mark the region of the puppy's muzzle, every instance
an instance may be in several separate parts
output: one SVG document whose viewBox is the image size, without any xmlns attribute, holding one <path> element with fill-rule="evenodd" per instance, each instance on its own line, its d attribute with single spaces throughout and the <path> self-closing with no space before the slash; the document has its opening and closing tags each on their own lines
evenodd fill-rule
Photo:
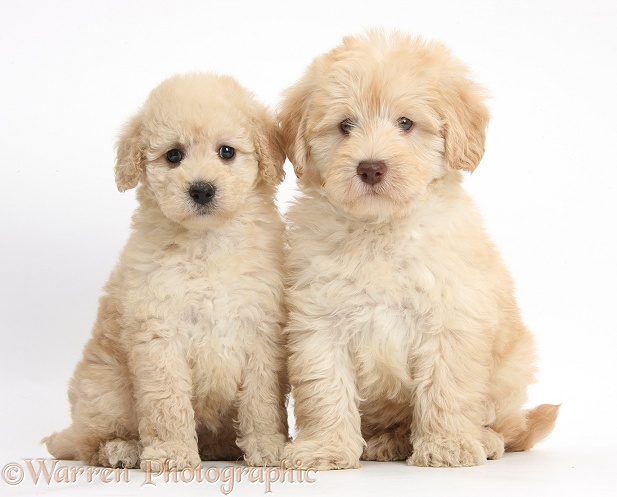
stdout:
<svg viewBox="0 0 617 497">
<path fill-rule="evenodd" d="M 214 186 L 210 183 L 204 183 L 200 182 L 191 185 L 188 192 L 190 197 L 195 203 L 203 206 L 209 204 L 214 199 L 216 190 Z"/>
<path fill-rule="evenodd" d="M 361 180 L 366 183 L 372 185 L 379 183 L 383 178 L 387 170 L 386 164 L 382 161 L 363 161 L 359 163 L 357 169 L 357 173 Z"/>
</svg>

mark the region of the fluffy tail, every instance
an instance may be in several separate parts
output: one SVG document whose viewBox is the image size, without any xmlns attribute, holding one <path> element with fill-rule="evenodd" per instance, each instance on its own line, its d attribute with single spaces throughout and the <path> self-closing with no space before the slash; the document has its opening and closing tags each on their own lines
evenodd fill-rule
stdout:
<svg viewBox="0 0 617 497">
<path fill-rule="evenodd" d="M 48 437 L 45 438 L 40 442 L 45 444 L 49 453 L 56 459 L 65 460 L 78 460 L 77 447 L 73 430 L 71 426 L 60 432 L 54 433 Z"/>
<path fill-rule="evenodd" d="M 543 404 L 525 412 L 525 428 L 505 437 L 505 449 L 512 452 L 519 451 L 525 451 L 531 449 L 535 444 L 543 439 L 550 434 L 553 429 L 559 411 L 560 405 Z"/>
</svg>

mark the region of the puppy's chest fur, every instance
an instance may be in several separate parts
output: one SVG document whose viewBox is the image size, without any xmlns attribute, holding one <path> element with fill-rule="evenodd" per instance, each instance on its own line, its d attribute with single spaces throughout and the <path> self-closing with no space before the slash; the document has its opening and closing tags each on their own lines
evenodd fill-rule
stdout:
<svg viewBox="0 0 617 497">
<path fill-rule="evenodd" d="M 298 276 L 293 294 L 299 292 L 316 304 L 321 314 L 314 316 L 317 325 L 329 330 L 348 345 L 356 370 L 356 379 L 360 397 L 366 399 L 377 395 L 382 398 L 395 399 L 410 398 L 412 389 L 412 355 L 422 339 L 422 334 L 431 328 L 435 313 L 439 311 L 441 291 L 440 282 L 431 263 L 430 236 L 420 223 L 409 221 L 380 225 L 373 225 L 339 220 L 307 235 L 291 241 L 291 252 L 301 244 L 312 256 L 311 260 L 292 262 L 292 269 Z"/>
<path fill-rule="evenodd" d="M 131 249 L 124 252 L 131 255 L 122 261 L 126 268 L 122 282 L 125 331 L 139 341 L 162 338 L 176 343 L 184 349 L 188 360 L 203 376 L 208 377 L 208 371 L 240 371 L 245 363 L 250 345 L 256 338 L 259 323 L 279 322 L 280 295 L 282 288 L 281 273 L 273 269 L 272 250 L 273 241 L 257 233 L 206 234 L 201 237 L 173 237 L 166 243 L 151 244 L 137 232 L 129 242 Z M 258 246 L 257 240 L 261 240 L 262 246 Z"/>
<path fill-rule="evenodd" d="M 379 228 L 357 228 L 349 232 L 348 242 L 341 245 L 339 266 L 342 270 L 340 276 L 356 292 L 356 297 L 341 302 L 360 302 L 365 315 L 363 326 L 351 317 L 350 322 L 349 346 L 351 354 L 355 356 L 356 374 L 360 397 L 367 398 L 364 393 L 379 391 L 382 397 L 396 399 L 408 396 L 411 389 L 410 363 L 413 349 L 417 346 L 426 318 L 430 317 L 432 306 L 430 293 L 435 283 L 433 274 L 422 260 L 423 244 L 419 233 L 407 226 L 383 226 Z M 356 267 L 352 269 L 348 261 L 356 261 Z"/>
</svg>

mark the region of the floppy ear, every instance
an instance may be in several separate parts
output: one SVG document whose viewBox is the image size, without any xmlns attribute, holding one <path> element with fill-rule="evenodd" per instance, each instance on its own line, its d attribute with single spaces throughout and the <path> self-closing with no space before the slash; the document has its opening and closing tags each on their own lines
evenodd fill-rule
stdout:
<svg viewBox="0 0 617 497">
<path fill-rule="evenodd" d="M 144 169 L 145 156 L 141 139 L 142 121 L 142 117 L 140 113 L 130 119 L 124 126 L 116 144 L 117 157 L 115 167 L 115 179 L 118 190 L 123 192 L 136 186 Z"/>
<path fill-rule="evenodd" d="M 274 119 L 264 110 L 253 124 L 255 143 L 258 155 L 258 166 L 262 179 L 267 183 L 275 186 L 281 183 L 285 176 L 284 170 L 283 166 L 286 158 L 282 142 L 282 138 L 280 128 Z"/>
<path fill-rule="evenodd" d="M 284 99 L 279 109 L 278 116 L 281 126 L 284 149 L 286 154 L 293 166 L 297 177 L 301 178 L 305 172 L 307 162 L 309 155 L 308 147 L 305 140 L 306 126 L 305 116 L 306 112 L 307 104 L 311 91 L 304 79 L 284 92 Z"/>
<path fill-rule="evenodd" d="M 484 103 L 485 91 L 478 85 L 470 80 L 463 74 L 456 74 L 441 83 L 441 114 L 444 121 L 443 128 L 445 143 L 445 158 L 450 167 L 473 172 L 478 165 L 484 154 L 485 135 L 487 125 L 490 117 L 488 109 Z"/>
</svg>

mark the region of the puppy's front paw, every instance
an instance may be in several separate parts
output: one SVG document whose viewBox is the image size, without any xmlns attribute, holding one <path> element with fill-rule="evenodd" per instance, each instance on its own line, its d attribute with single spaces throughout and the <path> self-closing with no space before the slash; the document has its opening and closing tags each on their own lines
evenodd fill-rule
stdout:
<svg viewBox="0 0 617 497">
<path fill-rule="evenodd" d="M 307 470 L 311 469 L 316 470 L 351 469 L 360 467 L 359 457 L 359 453 L 356 455 L 354 451 L 343 446 L 326 445 L 311 441 L 304 441 L 302 442 L 292 442 L 287 445 L 284 452 L 284 461 L 285 467 L 290 468 Z"/>
<path fill-rule="evenodd" d="M 265 437 L 256 440 L 252 443 L 246 445 L 244 458 L 247 465 L 259 467 L 266 466 L 278 466 L 281 461 L 287 437 L 282 434 L 277 434 L 267 438 Z"/>
<path fill-rule="evenodd" d="M 191 468 L 196 468 L 202 463 L 197 449 L 182 443 L 163 442 L 150 445 L 144 448 L 141 455 L 141 469 L 153 473 L 160 473 L 164 471 L 175 470 L 181 470 Z"/>
<path fill-rule="evenodd" d="M 415 440 L 413 444 L 413 453 L 407 460 L 407 464 L 416 466 L 429 467 L 464 467 L 480 465 L 488 458 L 481 442 L 472 438 L 444 439 L 432 438 Z"/>
</svg>

